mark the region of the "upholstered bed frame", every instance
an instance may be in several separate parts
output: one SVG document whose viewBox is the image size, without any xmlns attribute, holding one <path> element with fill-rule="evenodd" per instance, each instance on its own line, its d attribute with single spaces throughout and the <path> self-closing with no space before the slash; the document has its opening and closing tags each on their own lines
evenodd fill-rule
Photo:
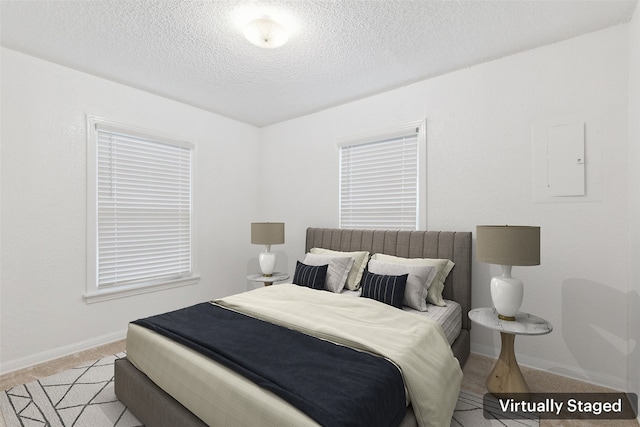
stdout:
<svg viewBox="0 0 640 427">
<path fill-rule="evenodd" d="M 459 336 L 452 345 L 452 349 L 462 367 L 466 361 L 470 352 L 470 321 L 467 314 L 471 308 L 471 232 L 417 231 L 359 230 L 324 228 L 308 228 L 306 236 L 306 252 L 315 247 L 344 251 L 366 250 L 372 254 L 381 253 L 410 258 L 443 258 L 452 260 L 455 265 L 445 282 L 443 297 L 458 302 L 462 308 L 462 329 Z M 173 427 L 177 426 L 192 427 L 205 427 L 204 423 L 187 409 L 157 386 L 125 358 L 115 361 L 115 394 L 147 427 Z"/>
<path fill-rule="evenodd" d="M 408 258 L 434 258 L 449 259 L 456 263 L 446 280 L 443 294 L 444 298 L 458 302 L 461 306 L 463 316 L 461 334 L 451 346 L 462 367 L 467 359 L 470 352 L 470 331 L 471 323 L 467 314 L 471 309 L 471 232 L 416 231 L 368 230 L 321 228 L 308 228 L 306 239 L 306 253 L 313 247 L 318 247 L 340 251 L 368 251 L 372 254 L 381 253 Z"/>
</svg>

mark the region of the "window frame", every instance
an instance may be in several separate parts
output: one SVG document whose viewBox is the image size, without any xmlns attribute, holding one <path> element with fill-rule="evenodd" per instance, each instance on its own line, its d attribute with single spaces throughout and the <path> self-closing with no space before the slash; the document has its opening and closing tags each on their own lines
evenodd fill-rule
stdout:
<svg viewBox="0 0 640 427">
<path fill-rule="evenodd" d="M 86 117 L 87 127 L 87 268 L 86 290 L 84 297 L 86 304 L 179 287 L 197 284 L 200 279 L 197 266 L 196 241 L 197 232 L 194 212 L 195 200 L 195 170 L 196 146 L 183 140 L 156 132 L 102 118 L 88 113 Z M 98 128 L 102 130 L 111 130 L 135 137 L 147 139 L 156 142 L 191 148 L 191 215 L 190 219 L 191 237 L 191 274 L 187 276 L 164 279 L 159 279 L 106 287 L 99 287 L 98 273 L 98 165 L 97 144 Z"/>
<path fill-rule="evenodd" d="M 343 227 L 342 222 L 342 149 L 345 147 L 379 142 L 412 134 L 417 132 L 417 172 L 416 195 L 416 222 L 414 230 L 426 229 L 427 223 L 427 172 L 426 119 L 424 120 L 416 121 L 388 128 L 340 138 L 337 143 L 338 153 L 338 228 L 354 228 L 352 227 Z M 397 227 L 397 229 L 406 229 L 408 228 Z M 356 227 L 359 228 L 368 228 L 366 227 Z"/>
</svg>

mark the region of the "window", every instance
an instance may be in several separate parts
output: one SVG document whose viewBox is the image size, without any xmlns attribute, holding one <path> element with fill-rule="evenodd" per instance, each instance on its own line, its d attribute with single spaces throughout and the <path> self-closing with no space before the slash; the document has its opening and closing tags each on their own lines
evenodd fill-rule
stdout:
<svg viewBox="0 0 640 427">
<path fill-rule="evenodd" d="M 192 180 L 193 146 L 189 143 L 177 141 L 99 119 L 89 116 L 88 121 L 89 131 L 88 208 L 88 280 L 86 297 L 89 302 L 143 292 L 160 288 L 195 283 L 193 276 L 192 229 Z"/>
<path fill-rule="evenodd" d="M 420 208 L 424 196 L 422 183 L 426 183 L 424 151 L 426 143 L 424 122 L 418 122 L 387 131 L 345 140 L 339 143 L 340 167 L 339 228 L 387 229 L 414 230 L 425 226 L 424 210 Z"/>
</svg>

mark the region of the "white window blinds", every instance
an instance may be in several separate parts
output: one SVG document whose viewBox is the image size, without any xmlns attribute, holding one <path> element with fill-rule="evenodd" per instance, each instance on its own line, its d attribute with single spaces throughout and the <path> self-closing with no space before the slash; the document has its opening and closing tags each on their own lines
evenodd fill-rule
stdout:
<svg viewBox="0 0 640 427">
<path fill-rule="evenodd" d="M 120 131 L 107 126 L 96 126 L 97 184 L 97 289 L 141 283 L 146 284 L 165 281 L 190 275 L 192 271 L 192 145 L 187 143 L 160 140 Z"/>
<path fill-rule="evenodd" d="M 414 230 L 418 228 L 418 220 L 419 140 L 419 127 L 414 127 L 408 132 L 403 132 L 399 135 L 387 136 L 365 141 L 343 143 L 340 147 L 340 174 L 339 227 L 344 228 L 387 229 Z"/>
</svg>

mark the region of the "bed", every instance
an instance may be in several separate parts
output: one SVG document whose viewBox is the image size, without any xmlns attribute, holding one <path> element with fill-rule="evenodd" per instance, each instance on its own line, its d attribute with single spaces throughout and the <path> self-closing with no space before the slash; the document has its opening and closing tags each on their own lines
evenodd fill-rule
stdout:
<svg viewBox="0 0 640 427">
<path fill-rule="evenodd" d="M 135 325 L 129 329 L 127 345 L 128 358 L 117 360 L 115 367 L 115 391 L 119 399 L 147 426 L 207 426 L 200 418 L 208 420 L 209 425 L 272 425 L 310 426 L 318 424 L 270 392 L 256 391 L 256 385 L 218 364 L 206 361 L 206 357 L 174 343 L 165 337 L 143 331 Z M 459 306 L 460 326 L 454 337 L 447 337 L 460 367 L 466 362 L 470 349 L 470 322 L 467 316 L 471 303 L 471 232 L 356 230 L 321 228 L 308 228 L 306 238 L 306 253 L 314 247 L 346 252 L 361 251 L 405 258 L 437 258 L 451 260 L 455 265 L 446 278 L 442 295 L 445 301 L 455 302 Z M 417 425 L 413 410 L 409 410 L 400 425 Z M 206 373 L 193 370 L 204 363 L 208 365 Z M 216 384 L 217 390 L 210 391 L 200 386 Z M 223 381 L 228 388 L 218 387 Z M 161 373 L 164 378 L 155 378 Z"/>
</svg>

